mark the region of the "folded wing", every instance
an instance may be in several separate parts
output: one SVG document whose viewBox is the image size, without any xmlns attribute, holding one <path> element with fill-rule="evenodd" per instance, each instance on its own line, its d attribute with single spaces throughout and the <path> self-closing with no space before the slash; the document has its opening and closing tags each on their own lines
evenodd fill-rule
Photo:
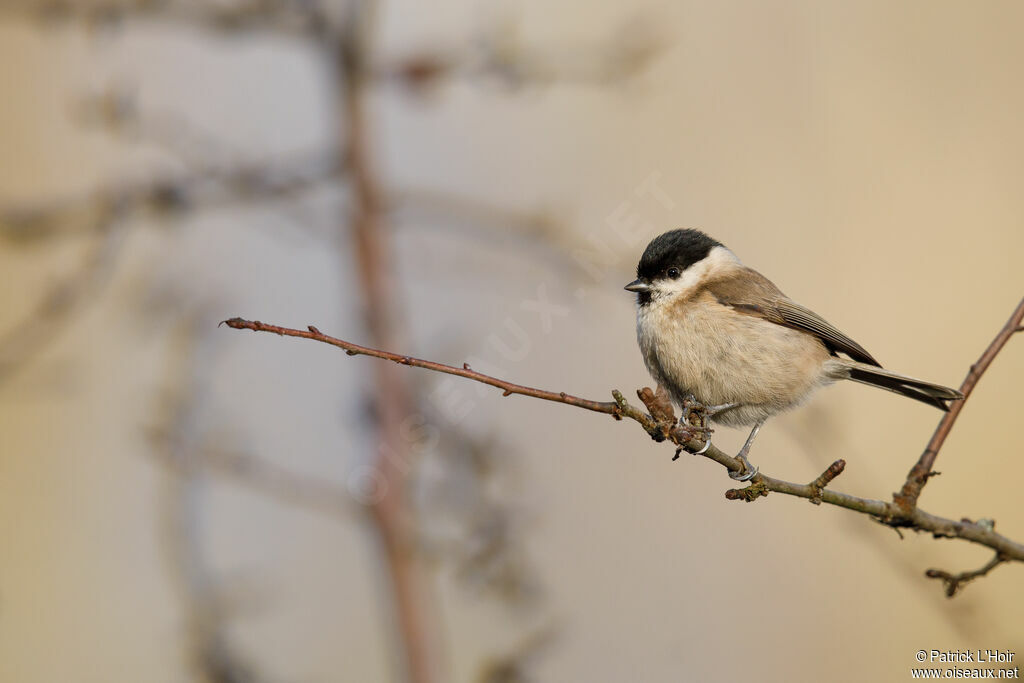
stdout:
<svg viewBox="0 0 1024 683">
<path fill-rule="evenodd" d="M 812 311 L 790 300 L 769 280 L 752 269 L 746 269 L 742 277 L 732 277 L 708 283 L 707 289 L 719 302 L 740 312 L 761 317 L 771 322 L 807 332 L 817 336 L 832 353 L 842 353 L 857 361 L 879 367 L 880 363 L 865 349 L 830 323 Z"/>
</svg>

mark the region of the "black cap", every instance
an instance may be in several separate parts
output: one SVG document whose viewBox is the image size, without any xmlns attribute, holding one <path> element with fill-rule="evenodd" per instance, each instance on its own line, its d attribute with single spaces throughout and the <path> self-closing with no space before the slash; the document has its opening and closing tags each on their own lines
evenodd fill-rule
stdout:
<svg viewBox="0 0 1024 683">
<path fill-rule="evenodd" d="M 700 231 L 692 229 L 679 229 L 664 233 L 651 241 L 646 248 L 637 267 L 637 278 L 654 279 L 670 266 L 676 266 L 684 270 L 695 263 L 705 258 L 714 247 L 724 245 Z"/>
</svg>

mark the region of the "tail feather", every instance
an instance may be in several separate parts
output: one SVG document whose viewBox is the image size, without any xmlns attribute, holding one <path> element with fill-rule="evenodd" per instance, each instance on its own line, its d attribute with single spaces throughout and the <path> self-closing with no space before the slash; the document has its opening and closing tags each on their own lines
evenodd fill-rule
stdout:
<svg viewBox="0 0 1024 683">
<path fill-rule="evenodd" d="M 963 394 L 957 390 L 933 383 L 906 376 L 868 364 L 842 359 L 849 372 L 848 378 L 854 381 L 884 389 L 933 406 L 945 411 L 950 410 L 950 401 L 963 399 Z"/>
</svg>

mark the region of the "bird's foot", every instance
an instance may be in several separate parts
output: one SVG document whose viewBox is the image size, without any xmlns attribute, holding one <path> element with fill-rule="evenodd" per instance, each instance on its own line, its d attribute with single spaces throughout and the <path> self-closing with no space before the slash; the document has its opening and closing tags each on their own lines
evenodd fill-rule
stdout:
<svg viewBox="0 0 1024 683">
<path fill-rule="evenodd" d="M 729 471 L 728 474 L 730 478 L 739 481 L 748 481 L 754 478 L 759 472 L 758 468 L 750 463 L 745 454 L 741 452 L 735 457 L 743 463 L 744 469 L 740 472 Z"/>
<path fill-rule="evenodd" d="M 694 454 L 701 455 L 707 452 L 711 445 L 711 435 L 713 431 L 708 424 L 710 419 L 722 412 L 738 407 L 739 403 L 728 403 L 716 405 L 706 405 L 698 400 L 692 394 L 685 397 L 682 403 L 679 421 L 680 425 L 698 437 L 702 437 L 706 444 Z M 678 450 L 673 460 L 679 457 Z"/>
<path fill-rule="evenodd" d="M 753 442 L 765 420 L 761 420 L 754 425 L 746 441 L 736 457 L 743 464 L 743 470 L 740 472 L 735 472 L 729 471 L 729 476 L 735 480 L 740 481 L 748 481 L 754 478 L 758 473 L 758 468 L 752 465 L 747 458 Z"/>
<path fill-rule="evenodd" d="M 706 426 L 706 409 L 703 403 L 699 402 L 694 396 L 688 395 L 682 400 L 679 422 L 683 427 L 695 427 L 702 428 Z"/>
<path fill-rule="evenodd" d="M 738 404 L 733 403 L 709 406 L 702 403 L 691 394 L 686 396 L 682 402 L 679 420 L 680 426 L 705 442 L 703 447 L 693 454 L 702 456 L 711 447 L 711 435 L 713 431 L 708 424 L 709 419 L 721 412 L 737 406 Z M 683 447 L 679 447 L 673 457 L 673 461 L 679 458 Z"/>
<path fill-rule="evenodd" d="M 720 413 L 738 407 L 739 403 L 733 402 L 715 405 L 706 405 L 699 401 L 692 395 L 688 395 L 682 402 L 680 418 L 680 423 L 688 427 L 693 427 L 706 428 L 708 420 L 713 418 Z"/>
</svg>

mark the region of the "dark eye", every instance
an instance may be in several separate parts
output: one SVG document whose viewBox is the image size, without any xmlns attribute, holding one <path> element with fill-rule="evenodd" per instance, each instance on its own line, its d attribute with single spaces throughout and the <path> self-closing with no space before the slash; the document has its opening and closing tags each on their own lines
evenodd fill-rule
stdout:
<svg viewBox="0 0 1024 683">
<path fill-rule="evenodd" d="M 676 267 L 671 267 L 667 269 L 666 274 L 669 278 L 673 279 L 677 279 L 681 274 L 680 269 Z"/>
</svg>

